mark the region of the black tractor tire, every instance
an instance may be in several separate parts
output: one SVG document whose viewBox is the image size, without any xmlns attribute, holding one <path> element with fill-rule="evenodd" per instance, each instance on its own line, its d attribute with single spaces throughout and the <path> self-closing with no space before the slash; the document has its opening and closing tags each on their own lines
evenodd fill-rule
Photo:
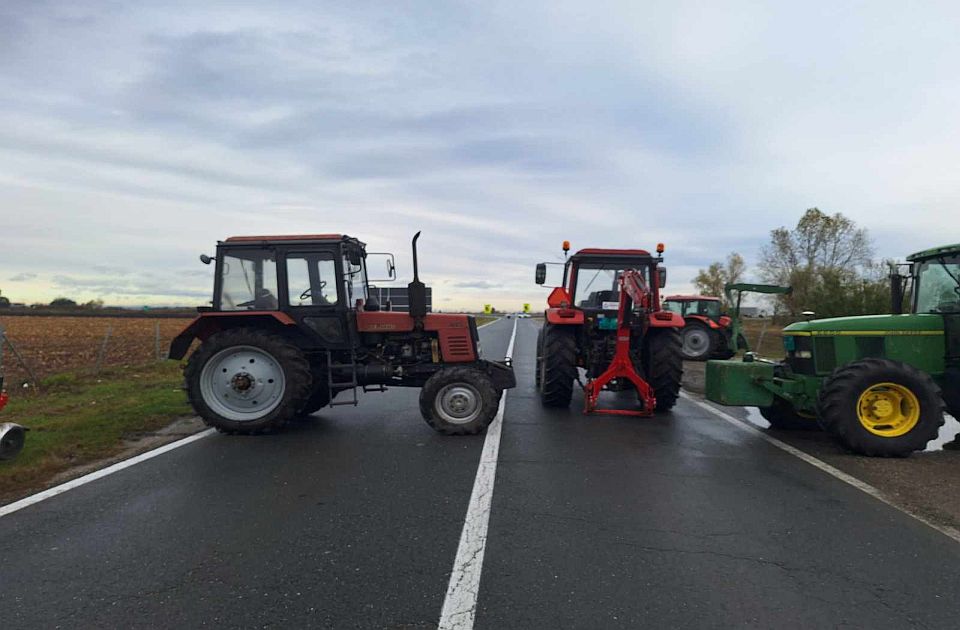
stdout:
<svg viewBox="0 0 960 630">
<path fill-rule="evenodd" d="M 904 363 L 885 359 L 869 358 L 850 363 L 837 369 L 822 383 L 818 399 L 818 417 L 823 427 L 852 452 L 868 456 L 905 457 L 914 451 L 923 449 L 929 441 L 935 438 L 944 422 L 944 405 L 940 391 L 930 375 Z M 872 433 L 860 419 L 859 405 L 862 396 L 873 388 L 882 388 L 883 384 L 892 384 L 909 392 L 916 398 L 919 408 L 916 423 L 904 434 L 887 436 Z M 875 430 L 882 425 L 875 425 Z"/>
<path fill-rule="evenodd" d="M 681 350 L 683 359 L 694 361 L 705 361 L 716 354 L 720 341 L 720 336 L 713 330 L 706 325 L 698 321 L 689 321 L 682 330 Z"/>
<path fill-rule="evenodd" d="M 312 381 L 310 366 L 302 351 L 284 337 L 253 328 L 237 328 L 218 333 L 205 340 L 190 357 L 184 371 L 188 400 L 196 412 L 207 425 L 225 433 L 252 434 L 276 431 L 303 409 L 310 396 Z M 250 415 L 244 418 L 230 417 L 217 408 L 216 394 L 210 392 L 220 388 L 212 386 L 205 388 L 202 383 L 205 368 L 211 360 L 219 360 L 230 348 L 251 348 L 273 360 L 272 370 L 282 371 L 284 386 L 277 394 L 278 402 L 259 415 Z M 204 394 L 204 389 L 213 399 L 208 400 Z M 253 370 L 254 381 L 257 374 Z"/>
<path fill-rule="evenodd" d="M 948 367 L 944 377 L 944 385 L 942 389 L 942 393 L 945 404 L 948 411 L 955 419 L 960 420 L 960 367 Z"/>
<path fill-rule="evenodd" d="M 784 399 L 779 398 L 775 398 L 774 404 L 768 407 L 760 407 L 759 411 L 762 417 L 768 421 L 773 429 L 782 430 L 798 431 L 803 430 L 818 430 L 821 428 L 815 416 L 805 417 L 796 412 L 792 405 Z"/>
<path fill-rule="evenodd" d="M 671 328 L 650 328 L 644 341 L 642 354 L 643 370 L 647 381 L 653 389 L 656 400 L 656 412 L 668 411 L 674 407 L 680 394 L 683 372 L 682 336 L 679 329 Z"/>
<path fill-rule="evenodd" d="M 327 406 L 330 402 L 329 388 L 326 381 L 319 381 L 315 375 L 313 389 L 303 407 L 297 415 L 310 415 Z"/>
<path fill-rule="evenodd" d="M 436 431 L 445 435 L 468 435 L 480 433 L 493 421 L 498 412 L 501 395 L 488 375 L 478 369 L 464 366 L 443 368 L 430 377 L 421 390 L 419 401 L 421 414 L 426 422 Z"/>
<path fill-rule="evenodd" d="M 542 404 L 549 407 L 568 407 L 572 398 L 573 384 L 577 377 L 576 356 L 577 352 L 575 330 L 569 326 L 545 323 L 543 331 L 543 350 L 540 369 L 540 391 Z"/>
<path fill-rule="evenodd" d="M 536 347 L 535 381 L 535 387 L 537 392 L 541 392 L 542 382 L 542 377 L 541 372 L 543 355 L 544 331 L 546 324 L 542 325 L 538 332 Z"/>
</svg>

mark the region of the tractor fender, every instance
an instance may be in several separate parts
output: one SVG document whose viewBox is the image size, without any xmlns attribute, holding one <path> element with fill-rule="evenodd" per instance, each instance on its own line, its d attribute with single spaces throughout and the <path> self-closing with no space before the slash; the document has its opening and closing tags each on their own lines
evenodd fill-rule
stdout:
<svg viewBox="0 0 960 630">
<path fill-rule="evenodd" d="M 688 315 L 687 318 L 689 320 L 695 321 L 703 324 L 714 330 L 721 328 L 722 327 L 711 319 L 707 317 L 699 315 Z"/>
<path fill-rule="evenodd" d="M 677 313 L 664 310 L 652 313 L 649 318 L 649 325 L 653 328 L 683 328 L 685 324 L 683 317 Z"/>
<path fill-rule="evenodd" d="M 238 311 L 236 312 L 208 312 L 200 314 L 175 337 L 171 343 L 168 358 L 178 360 L 184 357 L 195 339 L 205 340 L 214 334 L 224 329 L 250 325 L 266 325 L 295 326 L 296 322 L 289 316 L 283 312 L 271 311 Z"/>
<path fill-rule="evenodd" d="M 564 308 L 548 308 L 545 313 L 545 318 L 548 323 L 555 325 L 583 325 L 585 320 L 584 312 L 578 309 Z"/>
</svg>

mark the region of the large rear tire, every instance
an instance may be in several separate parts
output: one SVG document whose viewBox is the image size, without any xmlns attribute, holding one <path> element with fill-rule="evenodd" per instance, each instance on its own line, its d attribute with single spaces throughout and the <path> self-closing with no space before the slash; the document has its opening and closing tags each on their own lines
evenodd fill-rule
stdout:
<svg viewBox="0 0 960 630">
<path fill-rule="evenodd" d="M 309 398 L 312 379 L 309 363 L 299 349 L 283 337 L 252 328 L 240 328 L 217 333 L 202 343 L 189 359 L 185 371 L 188 400 L 206 424 L 224 432 L 250 434 L 277 430 L 303 408 Z"/>
<path fill-rule="evenodd" d="M 576 358 L 576 341 L 575 332 L 572 327 L 545 323 L 543 333 L 543 350 L 540 368 L 540 391 L 542 404 L 551 407 L 568 407 L 572 398 L 573 384 L 577 377 Z"/>
<path fill-rule="evenodd" d="M 437 432 L 447 435 L 464 435 L 481 433 L 494 419 L 499 409 L 500 393 L 488 375 L 476 369 L 465 367 L 448 367 L 440 370 L 430 377 L 421 390 L 419 401 L 421 413 L 425 421 Z"/>
<path fill-rule="evenodd" d="M 682 382 L 683 368 L 683 360 L 681 332 L 674 328 L 651 328 L 648 332 L 642 355 L 643 366 L 646 379 L 654 391 L 657 412 L 668 411 L 674 407 L 679 397 Z"/>
<path fill-rule="evenodd" d="M 904 363 L 883 359 L 870 358 L 853 362 L 835 370 L 822 384 L 818 401 L 818 416 L 823 426 L 851 451 L 868 456 L 905 457 L 914 451 L 923 449 L 929 441 L 935 438 L 944 422 L 944 404 L 939 389 L 930 375 Z"/>
<path fill-rule="evenodd" d="M 716 353 L 719 342 L 719 336 L 706 325 L 698 321 L 688 321 L 682 331 L 682 355 L 685 360 L 704 361 Z"/>
</svg>

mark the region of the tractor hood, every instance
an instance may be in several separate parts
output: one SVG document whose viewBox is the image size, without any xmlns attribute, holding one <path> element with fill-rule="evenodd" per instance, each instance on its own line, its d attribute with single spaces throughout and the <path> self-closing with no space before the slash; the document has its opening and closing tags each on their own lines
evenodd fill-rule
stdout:
<svg viewBox="0 0 960 630">
<path fill-rule="evenodd" d="M 783 335 L 808 336 L 818 336 L 847 335 L 860 336 L 909 335 L 943 334 L 944 322 L 942 315 L 932 314 L 905 314 L 903 315 L 877 315 L 833 318 L 794 323 L 784 328 Z"/>
</svg>

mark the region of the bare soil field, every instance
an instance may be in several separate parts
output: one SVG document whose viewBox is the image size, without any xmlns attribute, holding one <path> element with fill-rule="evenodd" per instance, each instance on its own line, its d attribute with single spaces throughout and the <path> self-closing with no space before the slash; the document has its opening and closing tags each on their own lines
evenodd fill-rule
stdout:
<svg viewBox="0 0 960 630">
<path fill-rule="evenodd" d="M 67 371 L 85 371 L 94 369 L 108 329 L 110 333 L 103 355 L 103 367 L 115 367 L 141 365 L 157 358 L 157 333 L 159 328 L 159 352 L 164 358 L 171 341 L 189 322 L 189 318 L 146 318 L 29 316 L 8 317 L 0 316 L 0 324 L 5 330 L 6 336 L 22 356 L 26 364 L 38 379 Z M 30 379 L 30 375 L 7 346 L 3 355 L 7 387 L 12 393 L 19 386 Z"/>
</svg>

